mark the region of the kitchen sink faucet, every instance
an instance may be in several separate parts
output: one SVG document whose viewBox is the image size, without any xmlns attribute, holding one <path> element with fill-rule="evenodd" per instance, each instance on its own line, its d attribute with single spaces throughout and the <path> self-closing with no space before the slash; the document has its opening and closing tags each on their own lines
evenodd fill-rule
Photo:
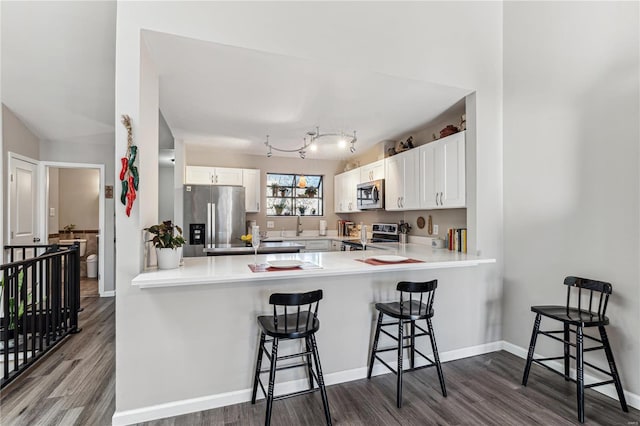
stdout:
<svg viewBox="0 0 640 426">
<path fill-rule="evenodd" d="M 300 236 L 300 235 L 303 231 L 301 221 L 301 217 L 302 216 L 298 215 L 297 216 L 296 236 Z"/>
</svg>

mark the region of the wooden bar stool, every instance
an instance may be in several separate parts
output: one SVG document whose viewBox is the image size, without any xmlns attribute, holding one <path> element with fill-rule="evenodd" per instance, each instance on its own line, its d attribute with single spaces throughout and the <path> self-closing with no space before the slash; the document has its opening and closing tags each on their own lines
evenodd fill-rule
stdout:
<svg viewBox="0 0 640 426">
<path fill-rule="evenodd" d="M 563 284 L 567 286 L 566 306 L 532 306 L 531 311 L 536 313 L 522 384 L 526 387 L 531 366 L 533 362 L 563 376 L 566 381 L 571 381 L 577 384 L 578 421 L 584 423 L 584 389 L 614 383 L 623 412 L 629 412 L 621 383 L 605 328 L 610 321 L 605 315 L 609 297 L 612 292 L 612 287 L 610 283 L 575 277 L 566 277 Z M 561 356 L 533 359 L 538 333 L 563 343 L 565 353 Z M 584 360 L 584 352 L 602 349 L 605 351 L 610 371 L 608 372 Z M 584 369 L 585 365 L 612 377 L 612 379 L 587 385 L 584 384 Z M 563 323 L 563 330 L 545 331 L 540 331 L 541 315 Z M 542 362 L 564 359 L 564 373 L 555 370 Z M 598 327 L 600 339 L 583 334 L 583 329 L 588 327 Z M 576 379 L 570 378 L 570 359 L 576 360 Z M 584 349 L 584 338 L 601 343 L 601 345 Z M 577 301 L 577 308 L 571 306 L 572 292 Z M 571 342 L 570 333 L 575 333 L 575 344 Z M 570 347 L 575 347 L 576 356 L 571 355 Z M 588 308 L 583 310 L 583 300 L 588 302 Z M 563 339 L 553 335 L 562 333 Z M 593 311 L 596 307 L 593 302 L 597 302 L 597 311 Z"/>
<path fill-rule="evenodd" d="M 269 299 L 269 304 L 273 305 L 273 316 L 261 316 L 257 318 L 261 332 L 252 393 L 252 404 L 255 404 L 258 386 L 259 384 L 266 397 L 266 412 L 265 425 L 270 425 L 273 401 L 314 392 L 319 390 L 321 394 L 327 425 L 332 425 L 322 370 L 315 338 L 315 332 L 320 328 L 320 323 L 317 317 L 318 305 L 323 296 L 322 290 L 317 290 L 312 292 L 291 294 L 281 293 L 272 294 Z M 282 395 L 274 396 L 275 371 L 303 366 L 308 371 L 309 389 Z M 305 339 L 305 351 L 298 353 L 278 357 L 278 344 L 280 339 Z M 277 367 L 277 361 L 297 358 L 302 357 L 302 362 Z M 259 374 L 269 372 L 269 384 L 266 392 Z M 261 367 L 263 352 L 270 361 L 270 368 L 261 371 Z M 265 343 L 271 343 L 271 353 L 266 349 Z M 311 361 L 312 355 L 315 363 L 315 372 Z M 314 378 L 319 387 L 314 388 Z M 300 308 L 306 305 L 306 311 Z M 272 337 L 267 341 L 266 336 Z"/>
<path fill-rule="evenodd" d="M 444 378 L 439 357 L 431 319 L 434 314 L 433 306 L 435 291 L 437 287 L 437 280 L 426 282 L 398 282 L 397 289 L 400 293 L 400 302 L 378 303 L 374 306 L 379 311 L 374 340 L 371 352 L 367 378 L 371 378 L 374 363 L 376 359 L 397 375 L 397 407 L 401 408 L 402 400 L 403 349 L 409 349 L 410 368 L 403 371 L 411 371 L 434 366 L 436 367 L 443 396 L 447 396 Z M 415 338 L 429 335 L 433 354 L 433 360 L 429 359 L 426 355 L 415 349 Z M 387 351 L 397 351 L 398 366 L 395 370 L 376 354 Z M 381 332 L 397 341 L 397 347 L 378 349 L 378 342 Z M 415 353 L 426 359 L 430 364 L 415 367 Z M 398 328 L 398 335 L 394 336 L 381 327 L 394 326 Z M 426 320 L 428 331 L 422 328 L 416 324 L 416 320 Z M 404 324 L 410 324 L 410 332 L 409 336 L 404 336 Z M 384 315 L 390 316 L 394 321 L 383 323 Z M 409 301 L 405 300 L 403 296 L 405 292 L 409 294 Z M 410 340 L 408 345 L 403 344 L 406 338 Z M 416 327 L 422 333 L 416 334 Z M 419 293 L 419 300 L 416 294 Z"/>
</svg>

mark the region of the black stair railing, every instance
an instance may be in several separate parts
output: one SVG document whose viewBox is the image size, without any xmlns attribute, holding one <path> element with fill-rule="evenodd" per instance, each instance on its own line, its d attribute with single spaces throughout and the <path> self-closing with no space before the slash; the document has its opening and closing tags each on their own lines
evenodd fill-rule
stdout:
<svg viewBox="0 0 640 426">
<path fill-rule="evenodd" d="M 70 246 L 64 247 L 56 245 L 33 245 L 5 246 L 5 254 L 10 263 L 0 265 L 0 359 L 2 363 L 0 385 L 1 390 L 51 349 L 71 334 L 79 332 L 78 323 L 78 312 L 80 305 L 80 266 L 79 243 Z"/>
</svg>

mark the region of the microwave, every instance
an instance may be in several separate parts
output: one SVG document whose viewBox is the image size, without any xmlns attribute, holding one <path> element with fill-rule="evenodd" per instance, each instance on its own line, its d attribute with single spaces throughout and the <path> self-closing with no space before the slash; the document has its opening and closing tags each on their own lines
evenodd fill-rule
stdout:
<svg viewBox="0 0 640 426">
<path fill-rule="evenodd" d="M 357 208 L 361 210 L 384 209 L 384 179 L 363 183 L 357 185 Z"/>
</svg>

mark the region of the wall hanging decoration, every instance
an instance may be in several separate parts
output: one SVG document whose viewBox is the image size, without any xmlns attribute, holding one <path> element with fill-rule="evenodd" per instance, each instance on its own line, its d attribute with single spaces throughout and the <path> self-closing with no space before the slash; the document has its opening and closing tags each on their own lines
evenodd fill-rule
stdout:
<svg viewBox="0 0 640 426">
<path fill-rule="evenodd" d="M 120 199 L 122 204 L 126 206 L 126 215 L 130 216 L 131 210 L 135 199 L 139 183 L 139 176 L 137 167 L 134 165 L 137 155 L 137 146 L 133 144 L 131 121 L 130 117 L 127 115 L 122 115 L 122 123 L 127 130 L 127 149 L 125 157 L 121 157 L 121 169 L 119 177 L 120 178 L 122 190 Z"/>
</svg>

